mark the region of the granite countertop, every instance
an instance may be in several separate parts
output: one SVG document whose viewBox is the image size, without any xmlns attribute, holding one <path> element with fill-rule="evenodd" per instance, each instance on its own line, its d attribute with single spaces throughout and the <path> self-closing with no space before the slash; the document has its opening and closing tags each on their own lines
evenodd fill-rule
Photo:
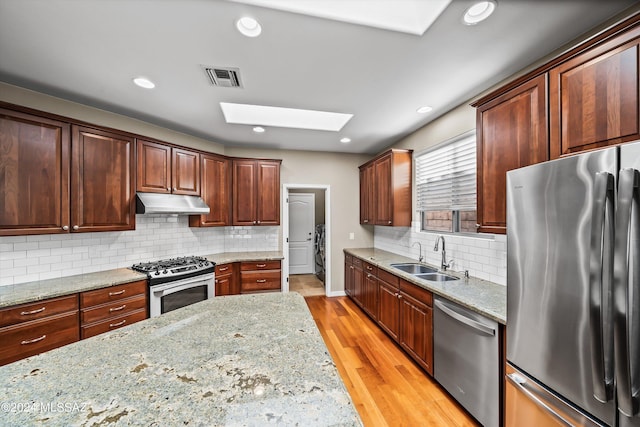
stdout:
<svg viewBox="0 0 640 427">
<path fill-rule="evenodd" d="M 223 297 L 211 299 L 107 333 L 4 366 L 0 367 L 2 426 L 46 425 L 85 426 L 121 425 L 258 426 L 272 425 L 337 426 L 362 426 L 361 422 L 303 298 L 297 293 L 274 293 Z"/>
<path fill-rule="evenodd" d="M 139 280 L 147 280 L 147 275 L 125 268 L 120 268 L 111 270 L 37 281 L 4 286 L 0 286 L 0 308 L 61 296 L 127 283 Z"/>
<path fill-rule="evenodd" d="M 460 277 L 461 281 L 437 282 L 423 280 L 390 266 L 393 263 L 417 263 L 416 260 L 382 250 L 371 248 L 355 248 L 343 250 L 347 253 L 353 255 L 408 281 L 459 304 L 506 326 L 506 287 L 495 283 L 472 277 L 464 278 L 460 273 L 447 271 L 447 274 Z M 424 263 L 432 267 L 437 267 Z"/>
<path fill-rule="evenodd" d="M 126 268 L 116 269 L 52 279 L 35 281 L 4 286 L 0 286 L 0 308 L 12 306 L 96 289 L 123 284 L 139 280 L 147 280 L 147 275 Z M 219 264 L 255 260 L 280 260 L 284 258 L 281 251 L 262 251 L 260 252 L 232 252 L 209 255 L 204 256 L 209 260 Z"/>
</svg>

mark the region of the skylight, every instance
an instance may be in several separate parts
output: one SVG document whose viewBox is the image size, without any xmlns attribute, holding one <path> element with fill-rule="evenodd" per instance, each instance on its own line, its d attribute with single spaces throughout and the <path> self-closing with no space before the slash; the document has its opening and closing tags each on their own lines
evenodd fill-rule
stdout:
<svg viewBox="0 0 640 427">
<path fill-rule="evenodd" d="M 449 4 L 452 0 L 404 0 L 400 1 L 380 0 L 275 0 L 230 0 L 237 2 L 296 13 L 389 30 L 412 34 L 420 36 L 428 29 Z"/>
<path fill-rule="evenodd" d="M 340 113 L 310 110 L 243 104 L 229 103 L 221 102 L 220 105 L 227 123 L 276 127 L 296 128 L 303 129 L 333 131 L 340 131 L 345 124 L 353 117 L 353 114 Z"/>
</svg>

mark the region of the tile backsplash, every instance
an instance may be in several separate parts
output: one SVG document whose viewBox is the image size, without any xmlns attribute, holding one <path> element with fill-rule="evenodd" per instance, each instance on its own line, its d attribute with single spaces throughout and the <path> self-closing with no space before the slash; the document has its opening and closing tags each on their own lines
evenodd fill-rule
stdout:
<svg viewBox="0 0 640 427">
<path fill-rule="evenodd" d="M 506 286 L 506 235 L 492 235 L 493 238 L 482 238 L 444 234 L 446 246 L 447 261 L 454 260 L 452 270 L 459 272 L 468 270 L 470 275 Z M 419 256 L 419 247 L 416 243 L 420 241 L 425 262 L 437 266 L 441 266 L 441 244 L 437 253 L 433 250 L 438 233 L 431 233 L 415 231 L 419 225 L 414 223 L 412 228 L 404 227 L 389 227 L 375 226 L 374 233 L 374 247 L 394 253 L 412 258 L 417 260 Z"/>
<path fill-rule="evenodd" d="M 188 216 L 164 215 L 136 215 L 136 230 L 132 231 L 0 237 L 0 286 L 131 266 L 135 263 L 172 257 L 190 255 L 203 255 L 227 252 L 258 251 L 271 251 L 279 249 L 279 226 L 255 227 L 231 227 L 193 228 L 188 226 Z"/>
</svg>

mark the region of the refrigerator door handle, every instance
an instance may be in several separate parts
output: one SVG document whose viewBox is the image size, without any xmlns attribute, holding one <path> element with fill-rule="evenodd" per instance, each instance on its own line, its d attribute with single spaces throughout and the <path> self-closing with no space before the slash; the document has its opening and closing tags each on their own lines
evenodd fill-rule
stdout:
<svg viewBox="0 0 640 427">
<path fill-rule="evenodd" d="M 597 172 L 594 180 L 593 203 L 590 244 L 589 283 L 589 328 L 591 348 L 591 367 L 592 373 L 593 395 L 598 401 L 605 403 L 613 398 L 613 346 L 611 324 L 612 315 L 611 310 L 611 295 L 610 288 L 613 276 L 612 266 L 614 237 L 614 178 L 612 174 L 607 172 Z"/>
<path fill-rule="evenodd" d="M 622 169 L 619 174 L 618 195 L 618 203 L 616 211 L 616 228 L 615 241 L 613 298 L 614 320 L 615 375 L 619 412 L 628 417 L 632 417 L 638 413 L 638 397 L 634 395 L 634 386 L 638 387 L 637 378 L 632 378 L 632 372 L 631 365 L 632 361 L 629 325 L 629 275 L 630 265 L 629 246 L 633 245 L 633 256 L 639 256 L 638 239 L 634 236 L 630 239 L 632 225 L 638 223 L 638 199 L 640 179 L 640 173 L 634 169 Z M 634 276 L 639 272 L 635 271 Z"/>
<path fill-rule="evenodd" d="M 549 405 L 547 404 L 527 388 L 527 379 L 516 373 L 511 373 L 506 375 L 508 380 L 528 397 L 537 405 L 541 408 L 546 412 L 550 414 L 563 424 L 570 427 L 574 427 L 574 424 L 563 417 L 560 413 L 555 410 Z"/>
</svg>

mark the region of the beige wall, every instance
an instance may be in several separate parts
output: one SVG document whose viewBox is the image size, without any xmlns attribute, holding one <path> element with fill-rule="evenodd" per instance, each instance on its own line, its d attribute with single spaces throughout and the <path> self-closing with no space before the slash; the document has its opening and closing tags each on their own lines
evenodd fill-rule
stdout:
<svg viewBox="0 0 640 427">
<path fill-rule="evenodd" d="M 134 133 L 166 142 L 216 153 L 224 153 L 224 146 L 217 143 L 171 130 L 139 120 L 122 115 L 91 107 L 0 82 L 0 101 L 7 102 L 87 122 L 93 124 Z"/>
<path fill-rule="evenodd" d="M 372 158 L 368 155 L 284 150 L 258 149 L 251 149 L 227 147 L 224 153 L 229 156 L 267 158 L 275 158 L 282 159 L 281 176 L 281 184 L 302 184 L 325 185 L 330 186 L 331 246 L 331 287 L 330 292 L 339 292 L 344 290 L 344 259 L 343 248 L 373 247 L 373 229 L 369 227 L 364 227 L 359 224 L 359 173 L 358 166 Z M 349 240 L 349 233 L 354 233 L 354 240 Z"/>
</svg>

